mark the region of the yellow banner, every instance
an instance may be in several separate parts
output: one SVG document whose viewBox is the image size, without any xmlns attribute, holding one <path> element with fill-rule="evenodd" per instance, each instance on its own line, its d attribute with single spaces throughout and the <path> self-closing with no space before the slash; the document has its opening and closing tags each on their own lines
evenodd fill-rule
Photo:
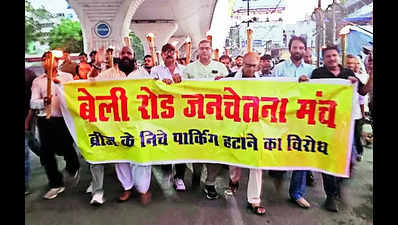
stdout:
<svg viewBox="0 0 398 225">
<path fill-rule="evenodd" d="M 241 166 L 241 167 L 286 170 L 296 170 L 309 169 L 339 176 L 347 177 L 351 151 L 352 137 L 352 110 L 353 86 L 340 84 L 283 82 L 279 81 L 243 79 L 244 80 L 192 81 L 184 81 L 178 84 L 167 85 L 160 81 L 151 80 L 91 81 L 65 83 L 63 87 L 64 105 L 68 109 L 64 116 L 70 130 L 84 158 L 91 163 L 118 162 L 129 161 L 142 164 L 167 164 L 179 162 L 210 162 Z"/>
</svg>

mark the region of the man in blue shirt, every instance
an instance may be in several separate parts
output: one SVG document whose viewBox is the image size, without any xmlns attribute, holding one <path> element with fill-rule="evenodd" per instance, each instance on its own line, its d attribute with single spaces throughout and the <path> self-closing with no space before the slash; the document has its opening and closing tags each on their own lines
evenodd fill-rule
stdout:
<svg viewBox="0 0 398 225">
<path fill-rule="evenodd" d="M 305 79 L 305 77 L 310 78 L 312 72 L 315 68 L 315 65 L 306 64 L 303 59 L 304 54 L 306 50 L 306 41 L 301 37 L 292 37 L 289 42 L 289 46 L 290 58 L 276 65 L 273 72 L 276 77 L 289 77 Z"/>
<path fill-rule="evenodd" d="M 298 78 L 298 81 L 307 81 L 311 76 L 312 72 L 315 68 L 315 65 L 306 64 L 303 59 L 307 47 L 305 39 L 301 37 L 294 36 L 290 40 L 288 45 L 290 54 L 290 58 L 279 64 L 275 66 L 274 73 L 275 77 L 287 77 Z M 307 171 L 293 171 L 290 183 L 289 192 L 290 198 L 302 208 L 309 208 L 310 204 L 306 200 L 304 197 L 306 185 L 306 175 Z M 284 171 L 270 171 L 270 174 L 276 181 L 280 185 Z"/>
</svg>

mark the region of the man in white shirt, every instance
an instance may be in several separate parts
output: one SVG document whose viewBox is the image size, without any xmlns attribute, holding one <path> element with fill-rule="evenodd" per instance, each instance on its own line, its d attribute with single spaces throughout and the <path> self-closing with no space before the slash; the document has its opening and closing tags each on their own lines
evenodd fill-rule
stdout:
<svg viewBox="0 0 398 225">
<path fill-rule="evenodd" d="M 158 79 L 168 84 L 181 82 L 181 78 L 183 75 L 183 69 L 176 61 L 175 51 L 175 47 L 168 43 L 162 47 L 161 56 L 163 60 L 164 64 L 165 65 L 159 65 L 152 68 L 151 71 L 150 76 L 154 78 Z"/>
<path fill-rule="evenodd" d="M 89 79 L 93 81 L 99 80 L 142 79 L 152 79 L 145 70 L 136 66 L 135 61 L 133 57 L 134 51 L 128 47 L 123 47 L 120 54 L 119 68 L 116 63 L 115 66 L 106 70 L 101 72 L 101 68 L 99 66 L 103 62 L 105 57 L 103 49 L 98 50 L 95 62 L 96 63 Z M 118 200 L 125 201 L 129 199 L 132 192 L 131 190 L 134 186 L 141 194 L 141 203 L 146 204 L 151 200 L 151 195 L 149 191 L 148 192 L 151 178 L 151 166 L 143 166 L 130 163 L 115 163 L 115 167 L 117 176 L 123 187 L 124 191 Z M 90 169 L 92 177 L 92 180 L 86 192 L 92 192 L 92 198 L 89 204 L 98 205 L 102 205 L 105 201 L 103 188 L 104 170 L 104 164 L 90 164 Z"/>
<path fill-rule="evenodd" d="M 161 56 L 165 65 L 160 65 L 156 66 L 151 69 L 151 76 L 162 81 L 167 84 L 176 83 L 181 82 L 181 78 L 183 74 L 183 70 L 180 66 L 176 61 L 175 47 L 168 43 L 162 47 L 161 52 Z M 184 182 L 184 177 L 186 165 L 184 164 L 175 164 L 176 174 L 173 178 L 174 186 L 177 191 L 185 191 L 186 189 Z M 171 175 L 172 164 L 166 165 L 161 165 L 162 170 Z"/>
<path fill-rule="evenodd" d="M 80 165 L 77 154 L 73 145 L 73 139 L 64 121 L 60 104 L 60 98 L 53 88 L 51 90 L 51 96 L 47 96 L 47 83 L 49 74 L 52 74 L 52 84 L 69 81 L 73 81 L 73 77 L 72 74 L 62 72 L 57 70 L 58 64 L 57 58 L 53 63 L 52 70 L 51 72 L 50 69 L 49 60 L 45 60 L 51 52 L 46 52 L 42 57 L 44 69 L 46 73 L 34 79 L 32 85 L 32 93 L 30 102 L 31 108 L 40 110 L 38 116 L 38 126 L 40 134 L 40 139 L 42 151 L 40 158 L 45 170 L 49 183 L 50 190 L 42 197 L 46 199 L 53 199 L 57 197 L 57 195 L 65 190 L 64 179 L 63 180 L 64 175 L 68 178 L 73 179 L 75 186 L 80 179 L 79 172 Z M 63 156 L 66 163 L 66 167 L 64 173 L 59 172 L 55 155 L 59 155 Z M 51 115 L 47 120 L 48 113 L 45 109 L 49 104 L 51 108 Z"/>
<path fill-rule="evenodd" d="M 148 73 L 152 73 L 151 72 L 152 67 L 154 67 L 154 62 L 152 60 L 152 56 L 150 55 L 145 55 L 144 58 L 144 62 L 142 66 Z"/>
<path fill-rule="evenodd" d="M 137 67 L 136 63 L 134 51 L 128 47 L 124 46 L 121 50 L 120 55 L 120 60 L 114 64 L 114 67 L 102 71 L 102 64 L 105 60 L 104 49 L 99 49 L 96 55 L 96 59 L 91 72 L 90 70 L 88 77 L 92 79 L 108 80 L 129 79 L 139 79 L 150 78 L 149 74 L 146 70 L 141 67 Z"/>
<path fill-rule="evenodd" d="M 356 146 L 357 152 L 357 161 L 361 161 L 362 160 L 363 148 L 361 140 L 362 129 L 361 128 L 363 124 L 362 120 L 366 118 L 365 113 L 365 96 L 359 95 L 358 94 L 361 113 L 361 118 L 355 120 L 354 138 Z M 365 85 L 369 77 L 369 75 L 365 73 L 361 73 L 360 68 L 360 62 L 359 58 L 351 54 L 346 55 L 346 60 L 345 64 L 346 68 L 351 69 L 354 73 L 357 78 Z"/>
<path fill-rule="evenodd" d="M 243 65 L 243 57 L 240 55 L 238 55 L 235 59 L 235 67 L 234 65 L 231 69 L 231 73 L 235 72 L 241 69 Z"/>
<path fill-rule="evenodd" d="M 194 62 L 190 63 L 185 67 L 184 72 L 184 76 L 190 79 L 198 79 L 209 78 L 213 79 L 218 76 L 228 76 L 228 71 L 224 64 L 220 62 L 211 59 L 212 48 L 210 41 L 206 40 L 199 41 L 198 53 L 199 59 Z"/>
<path fill-rule="evenodd" d="M 261 206 L 262 175 L 262 169 L 249 169 L 249 177 L 247 190 L 247 194 L 248 208 L 254 213 L 258 215 L 265 215 L 266 212 L 265 207 Z M 260 57 L 257 52 L 248 52 L 243 57 L 243 64 L 242 68 L 235 72 L 228 75 L 227 77 L 232 77 L 237 79 L 248 78 L 260 78 L 260 74 L 256 73 L 257 67 L 259 65 Z M 229 173 L 230 177 L 229 186 L 225 193 L 229 195 L 236 192 L 239 186 L 239 182 L 241 175 L 241 167 L 229 166 Z"/>
<path fill-rule="evenodd" d="M 224 64 L 217 61 L 211 59 L 212 48 L 210 40 L 200 40 L 198 48 L 198 52 L 199 60 L 196 61 L 187 65 L 184 70 L 184 77 L 187 77 L 188 79 L 209 78 L 213 80 L 217 77 L 228 76 L 228 71 Z M 215 180 L 218 173 L 221 168 L 221 164 L 206 164 L 207 170 L 207 174 L 206 183 L 204 191 L 206 194 L 206 198 L 211 200 L 220 198 L 215 188 Z M 200 172 L 202 169 L 202 164 L 198 163 L 193 163 L 194 172 L 193 183 L 197 183 L 200 179 Z"/>
</svg>

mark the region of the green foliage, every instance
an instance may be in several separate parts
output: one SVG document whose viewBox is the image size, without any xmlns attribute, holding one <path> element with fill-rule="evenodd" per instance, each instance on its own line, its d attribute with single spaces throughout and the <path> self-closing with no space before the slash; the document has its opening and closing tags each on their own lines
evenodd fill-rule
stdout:
<svg viewBox="0 0 398 225">
<path fill-rule="evenodd" d="M 49 45 L 51 49 L 64 49 L 68 50 L 72 53 L 83 52 L 83 39 L 81 27 L 79 21 L 73 21 L 69 19 L 62 19 L 60 24 L 56 26 L 50 31 L 49 38 Z"/>
<path fill-rule="evenodd" d="M 37 9 L 33 8 L 31 4 L 28 0 L 25 0 L 25 52 L 29 51 L 28 45 L 29 46 L 30 46 L 32 42 L 38 41 L 42 43 L 48 42 L 47 41 L 45 34 L 41 31 L 41 27 L 42 28 L 40 24 L 45 23 L 49 23 L 51 18 L 53 18 L 52 14 L 43 8 Z"/>
<path fill-rule="evenodd" d="M 136 60 L 141 62 L 142 60 L 143 62 L 144 54 L 144 48 L 142 43 L 140 39 L 139 39 L 133 32 L 129 34 L 131 41 L 131 46 L 135 53 Z"/>
</svg>

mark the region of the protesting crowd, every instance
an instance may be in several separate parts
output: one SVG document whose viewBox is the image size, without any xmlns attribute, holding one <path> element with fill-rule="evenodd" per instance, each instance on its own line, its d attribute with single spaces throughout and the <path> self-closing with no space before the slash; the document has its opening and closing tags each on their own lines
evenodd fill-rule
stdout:
<svg viewBox="0 0 398 225">
<path fill-rule="evenodd" d="M 212 59 L 212 42 L 204 39 L 198 43 L 198 59 L 189 63 L 183 58 L 177 58 L 175 46 L 168 44 L 163 45 L 160 53 L 163 63 L 155 66 L 151 55 L 145 55 L 143 65 L 138 65 L 134 50 L 126 46 L 121 49 L 118 58 L 113 57 L 113 49 L 100 49 L 90 52 L 89 59 L 84 52 L 79 55 L 80 63 L 71 61 L 69 52 L 64 51 L 62 56 L 49 63 L 50 50 L 42 55 L 42 63 L 45 73 L 37 77 L 30 71 L 25 69 L 26 96 L 25 103 L 25 195 L 29 194 L 30 166 L 30 150 L 40 157 L 40 162 L 44 169 L 48 180 L 49 190 L 43 195 L 43 199 L 54 199 L 67 188 L 72 188 L 79 183 L 81 166 L 77 148 L 64 120 L 61 108 L 61 100 L 54 89 L 48 90 L 48 79 L 57 84 L 75 80 L 86 80 L 92 82 L 104 80 L 149 79 L 159 80 L 169 85 L 191 79 L 225 80 L 276 77 L 287 77 L 294 78 L 299 82 L 307 82 L 313 79 L 345 79 L 356 85 L 355 95 L 358 101 L 354 101 L 353 118 L 355 120 L 354 135 L 352 143 L 350 170 L 354 168 L 355 164 L 361 161 L 364 150 L 362 134 L 362 125 L 373 117 L 373 54 L 371 49 L 363 61 L 364 70 L 361 66 L 361 58 L 348 54 L 342 67 L 340 51 L 336 45 L 328 45 L 322 49 L 323 65 L 318 68 L 313 64 L 311 49 L 307 48 L 306 39 L 293 35 L 288 44 L 290 58 L 277 62 L 268 54 L 260 55 L 254 51 L 233 58 L 224 54 L 217 60 Z M 129 200 L 135 190 L 139 193 L 141 203 L 147 206 L 151 201 L 150 189 L 152 165 L 143 165 L 127 162 L 113 163 L 122 191 L 118 200 L 122 202 Z M 261 202 L 263 175 L 263 169 L 250 168 L 247 187 L 241 187 L 240 181 L 243 168 L 229 165 L 229 186 L 223 194 L 232 196 L 236 195 L 239 188 L 247 191 L 247 206 L 252 213 L 261 216 L 267 214 L 267 207 Z M 312 203 L 306 200 L 307 187 L 316 185 L 312 170 L 292 170 L 288 194 L 290 200 L 302 208 L 310 208 Z M 224 165 L 213 163 L 192 163 L 193 171 L 192 185 L 200 186 L 200 182 L 202 167 L 206 167 L 207 172 L 203 191 L 206 199 L 215 200 L 220 198 L 220 194 L 216 190 L 216 179 Z M 339 212 L 337 201 L 343 199 L 342 184 L 348 179 L 322 173 L 323 186 L 325 195 L 324 207 L 329 211 Z M 92 194 L 90 204 L 99 206 L 105 203 L 104 185 L 104 164 L 88 164 L 91 174 L 91 181 L 87 186 L 87 192 Z M 175 175 L 172 165 L 159 165 L 162 170 L 177 191 L 187 191 L 184 180 L 185 171 L 187 167 L 186 163 L 175 164 Z M 276 170 L 269 170 L 268 174 L 272 179 L 275 189 L 279 190 L 283 184 L 288 171 Z M 62 156 L 67 164 L 63 171 L 58 168 L 56 156 Z M 370 116 L 365 113 L 365 106 L 369 108 Z M 57 64 L 61 58 L 62 64 Z"/>
</svg>

